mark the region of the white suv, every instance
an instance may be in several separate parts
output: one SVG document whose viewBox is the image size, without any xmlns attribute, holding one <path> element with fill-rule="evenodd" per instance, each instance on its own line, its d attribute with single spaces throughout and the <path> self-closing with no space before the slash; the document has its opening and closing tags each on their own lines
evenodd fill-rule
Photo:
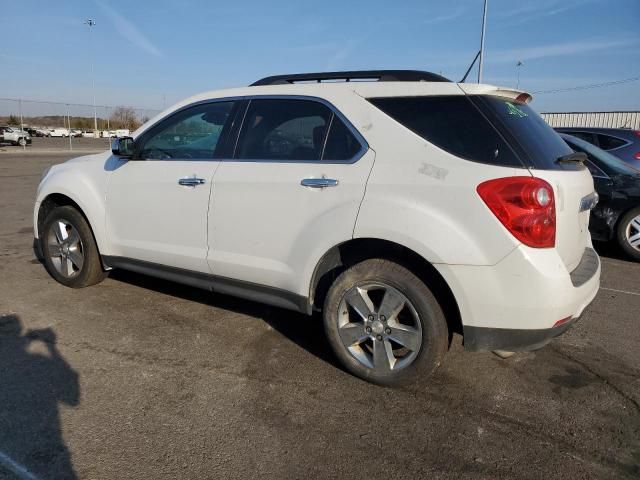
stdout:
<svg viewBox="0 0 640 480">
<path fill-rule="evenodd" d="M 326 334 L 337 357 L 350 372 L 378 384 L 395 385 L 432 372 L 440 364 L 453 332 L 463 333 L 465 348 L 470 351 L 535 349 L 567 329 L 593 299 L 599 287 L 600 262 L 592 247 L 588 229 L 589 214 L 597 199 L 589 171 L 555 132 L 526 104 L 531 98 L 527 93 L 485 85 L 456 84 L 431 73 L 411 71 L 367 71 L 279 76 L 263 79 L 248 87 L 201 94 L 177 104 L 142 126 L 130 137 L 114 140 L 112 151 L 73 159 L 46 172 L 38 189 L 34 213 L 35 236 L 48 272 L 60 283 L 80 288 L 100 282 L 110 269 L 121 268 L 310 314 L 322 310 Z"/>
</svg>

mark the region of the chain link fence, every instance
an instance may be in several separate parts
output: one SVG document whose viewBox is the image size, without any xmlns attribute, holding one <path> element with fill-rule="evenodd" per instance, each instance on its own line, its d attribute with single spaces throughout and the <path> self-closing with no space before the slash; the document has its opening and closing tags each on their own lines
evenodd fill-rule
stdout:
<svg viewBox="0 0 640 480">
<path fill-rule="evenodd" d="M 111 137 L 125 135 L 127 130 L 131 133 L 139 126 L 160 112 L 160 109 L 121 105 L 117 106 L 101 105 L 93 105 L 48 101 L 41 101 L 28 99 L 0 98 L 0 126 L 5 125 L 19 127 L 23 130 L 27 129 L 33 137 L 61 137 L 68 141 L 68 149 L 73 149 L 79 138 L 92 138 L 101 139 L 108 148 Z"/>
</svg>

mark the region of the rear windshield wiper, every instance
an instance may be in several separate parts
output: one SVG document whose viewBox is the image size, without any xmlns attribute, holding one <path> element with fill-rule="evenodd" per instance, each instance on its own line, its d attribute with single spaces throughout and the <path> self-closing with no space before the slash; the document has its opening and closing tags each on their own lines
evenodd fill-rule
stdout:
<svg viewBox="0 0 640 480">
<path fill-rule="evenodd" d="M 580 163 L 584 163 L 588 158 L 586 154 L 582 152 L 574 152 L 558 157 L 555 162 L 559 164 L 567 164 Z"/>
</svg>

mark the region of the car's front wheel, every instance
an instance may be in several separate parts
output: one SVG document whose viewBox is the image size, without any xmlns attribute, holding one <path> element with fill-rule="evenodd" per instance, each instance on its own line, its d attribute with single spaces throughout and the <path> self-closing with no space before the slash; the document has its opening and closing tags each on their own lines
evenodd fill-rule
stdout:
<svg viewBox="0 0 640 480">
<path fill-rule="evenodd" d="M 635 208 L 623 215 L 618 224 L 617 233 L 617 239 L 618 243 L 624 252 L 631 258 L 637 261 L 640 261 L 640 208 Z"/>
<path fill-rule="evenodd" d="M 82 215 L 74 208 L 70 206 L 61 206 L 54 209 L 48 214 L 44 222 L 42 230 L 39 234 L 41 250 L 44 258 L 44 263 L 47 270 L 55 280 L 68 287 L 77 288 L 85 287 L 98 283 L 108 275 L 103 271 L 98 250 L 91 229 Z"/>
<path fill-rule="evenodd" d="M 382 259 L 369 259 L 347 269 L 335 280 L 326 297 L 323 313 L 325 330 L 330 344 L 337 357 L 348 371 L 368 381 L 387 386 L 396 386 L 414 381 L 417 377 L 430 375 L 439 365 L 448 347 L 448 333 L 447 324 L 441 307 L 429 289 L 416 275 L 397 263 Z"/>
<path fill-rule="evenodd" d="M 27 142 L 25 138 L 21 137 L 18 141 L 18 145 L 23 147 L 27 145 Z"/>
</svg>

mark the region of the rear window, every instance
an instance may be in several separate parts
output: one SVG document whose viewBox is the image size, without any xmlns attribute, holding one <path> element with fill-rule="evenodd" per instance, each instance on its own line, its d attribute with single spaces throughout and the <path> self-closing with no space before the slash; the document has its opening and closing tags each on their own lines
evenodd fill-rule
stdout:
<svg viewBox="0 0 640 480">
<path fill-rule="evenodd" d="M 469 98 L 483 111 L 516 151 L 525 164 L 534 168 L 548 170 L 554 170 L 584 168 L 578 164 L 559 164 L 555 161 L 560 157 L 572 153 L 571 149 L 553 129 L 528 105 L 515 102 L 501 97 L 489 96 L 470 96 Z"/>
<path fill-rule="evenodd" d="M 609 150 L 621 147 L 627 144 L 625 140 L 615 137 L 609 135 L 599 134 L 597 135 L 600 148 L 604 150 Z"/>
<path fill-rule="evenodd" d="M 372 104 L 403 125 L 429 142 L 450 153 L 464 159 L 493 165 L 522 167 L 523 165 L 506 142 L 480 111 L 465 95 L 453 96 L 395 97 L 369 99 Z"/>
</svg>

